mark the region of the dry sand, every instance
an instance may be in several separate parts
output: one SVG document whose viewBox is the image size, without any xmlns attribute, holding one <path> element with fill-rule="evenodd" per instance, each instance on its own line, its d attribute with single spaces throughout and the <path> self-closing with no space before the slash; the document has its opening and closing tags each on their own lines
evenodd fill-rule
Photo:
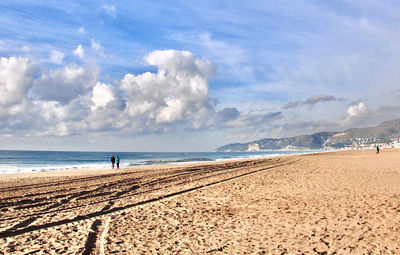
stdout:
<svg viewBox="0 0 400 255">
<path fill-rule="evenodd" d="M 4 175 L 0 177 L 0 253 L 7 254 L 174 254 L 400 254 L 400 150 L 386 150 L 377 156 L 374 151 L 352 151 L 307 155 L 289 156 L 264 159 L 178 166 L 160 166 L 148 168 L 135 168 L 118 170 L 64 171 L 19 175 Z"/>
</svg>

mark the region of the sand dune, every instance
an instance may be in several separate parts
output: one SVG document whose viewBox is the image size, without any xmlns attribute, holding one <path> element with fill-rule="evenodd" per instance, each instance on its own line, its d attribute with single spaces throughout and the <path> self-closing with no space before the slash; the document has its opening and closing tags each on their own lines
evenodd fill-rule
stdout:
<svg viewBox="0 0 400 255">
<path fill-rule="evenodd" d="M 152 254 L 302 254 L 400 254 L 400 150 L 386 150 L 378 155 L 371 151 L 350 151 L 308 155 L 288 156 L 265 159 L 235 161 L 218 163 L 122 169 L 117 171 L 108 169 L 99 170 L 65 171 L 18 175 L 4 175 L 0 177 L 0 252 L 6 254 L 46 253 L 55 254 Z"/>
</svg>

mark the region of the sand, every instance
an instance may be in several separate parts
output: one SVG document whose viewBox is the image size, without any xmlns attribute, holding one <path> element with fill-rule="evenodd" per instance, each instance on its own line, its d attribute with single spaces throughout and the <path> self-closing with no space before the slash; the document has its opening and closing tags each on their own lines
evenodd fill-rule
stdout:
<svg viewBox="0 0 400 255">
<path fill-rule="evenodd" d="M 9 254 L 167 254 L 400 254 L 400 150 L 384 150 L 378 155 L 373 151 L 347 151 L 307 155 L 287 156 L 262 159 L 172 166 L 156 166 L 115 170 L 107 169 L 97 170 L 63 171 L 30 174 L 0 175 L 0 253 Z"/>
</svg>

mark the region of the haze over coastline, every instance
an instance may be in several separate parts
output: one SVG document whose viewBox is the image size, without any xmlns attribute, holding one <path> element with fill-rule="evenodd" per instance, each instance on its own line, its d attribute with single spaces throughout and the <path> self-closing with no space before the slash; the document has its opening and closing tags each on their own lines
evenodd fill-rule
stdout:
<svg viewBox="0 0 400 255">
<path fill-rule="evenodd" d="M 400 50 L 398 42 L 400 37 L 400 4 L 394 1 L 349 1 L 317 2 L 308 0 L 294 1 L 187 1 L 161 2 L 138 1 L 90 2 L 75 1 L 61 2 L 51 1 L 29 2 L 18 0 L 0 2 L 0 150 L 145 151 L 210 151 L 224 144 L 253 141 L 267 137 L 278 138 L 328 131 L 336 132 L 350 128 L 373 126 L 385 121 L 400 118 L 400 91 L 399 86 Z"/>
</svg>

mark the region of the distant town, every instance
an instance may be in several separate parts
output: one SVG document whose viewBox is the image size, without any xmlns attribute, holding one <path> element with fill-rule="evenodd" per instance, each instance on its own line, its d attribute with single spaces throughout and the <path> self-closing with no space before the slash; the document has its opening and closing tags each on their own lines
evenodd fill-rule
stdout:
<svg viewBox="0 0 400 255">
<path fill-rule="evenodd" d="M 307 150 L 330 150 L 351 149 L 355 150 L 360 149 L 375 149 L 377 146 L 383 149 L 388 148 L 400 148 L 400 119 L 387 121 L 375 127 L 355 128 L 349 129 L 342 132 L 322 132 L 309 135 L 305 135 L 287 138 L 273 139 L 275 138 L 267 138 L 246 143 L 235 143 L 222 146 L 216 149 L 216 151 L 231 152 L 237 151 L 241 152 L 246 151 L 272 151 L 277 150 L 284 151 Z"/>
</svg>

